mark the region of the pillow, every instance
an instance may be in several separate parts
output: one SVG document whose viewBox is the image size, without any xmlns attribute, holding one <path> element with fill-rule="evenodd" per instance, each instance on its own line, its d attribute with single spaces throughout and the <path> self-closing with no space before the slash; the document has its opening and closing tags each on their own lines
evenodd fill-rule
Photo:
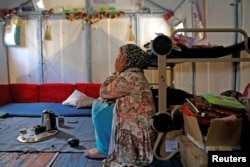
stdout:
<svg viewBox="0 0 250 167">
<path fill-rule="evenodd" d="M 82 96 L 80 97 L 76 106 L 76 108 L 89 107 L 91 107 L 93 103 L 93 102 L 95 99 L 91 97 L 89 97 L 85 95 L 86 96 Z"/>
<path fill-rule="evenodd" d="M 62 102 L 63 105 L 67 105 L 74 106 L 78 108 L 84 107 L 88 107 L 92 106 L 92 104 L 94 100 L 94 98 L 89 97 L 83 93 L 77 90 L 75 90 L 66 100 Z"/>
</svg>

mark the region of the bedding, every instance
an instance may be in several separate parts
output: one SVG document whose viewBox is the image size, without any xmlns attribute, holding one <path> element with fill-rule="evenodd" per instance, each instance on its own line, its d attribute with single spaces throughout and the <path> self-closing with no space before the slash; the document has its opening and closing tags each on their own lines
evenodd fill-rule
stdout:
<svg viewBox="0 0 250 167">
<path fill-rule="evenodd" d="M 235 53 L 239 52 L 246 49 L 244 41 L 242 42 L 234 45 L 226 46 L 228 47 L 220 46 L 202 47 L 193 47 L 189 48 L 183 45 L 177 45 L 180 47 L 180 51 L 179 49 L 174 49 L 172 50 L 170 55 L 171 55 L 182 58 L 216 58 L 226 56 Z M 250 47 L 249 43 L 250 41 L 250 36 L 248 39 L 248 48 Z"/>
<path fill-rule="evenodd" d="M 95 99 L 96 98 L 89 97 L 83 93 L 77 90 L 74 90 L 74 91 L 67 99 L 62 102 L 63 105 L 75 106 L 77 108 L 87 107 L 91 107 L 93 102 Z"/>
<path fill-rule="evenodd" d="M 193 47 L 188 47 L 182 44 L 177 44 L 178 46 L 178 48 L 173 48 L 170 53 L 166 57 L 170 59 L 173 58 L 217 58 L 222 57 L 239 52 L 245 50 L 246 50 L 245 44 L 245 40 L 241 42 L 233 45 L 230 45 L 225 47 L 223 46 L 199 47 L 197 45 Z M 150 56 L 151 60 L 151 67 L 156 67 L 158 63 L 157 58 L 158 58 L 149 47 L 150 43 L 148 43 L 143 46 L 148 49 L 147 50 L 146 53 Z M 248 48 L 250 48 L 250 36 L 248 39 Z M 174 65 L 173 63 L 169 63 L 168 66 Z M 159 46 L 159 48 L 162 48 L 162 46 Z M 162 44 L 157 44 L 160 45 Z"/>
<path fill-rule="evenodd" d="M 41 117 L 42 112 L 47 109 L 48 109 L 54 112 L 56 116 L 62 115 L 60 116 L 66 116 L 70 117 L 75 116 L 80 117 L 91 116 L 91 107 L 77 108 L 73 106 L 63 105 L 61 103 L 45 102 L 40 102 L 38 103 L 9 103 L 2 106 L 0 106 L 0 111 L 3 112 L 8 113 L 9 116 L 16 117 Z"/>
<path fill-rule="evenodd" d="M 48 109 L 53 111 L 57 116 L 61 115 L 71 117 L 76 116 L 80 117 L 91 116 L 91 108 L 93 100 L 99 96 L 99 91 L 101 84 L 97 83 L 75 83 L 77 84 L 69 83 L 53 83 L 39 84 L 17 83 L 11 84 L 4 84 L 0 85 L 0 113 L 6 113 L 10 116 L 15 117 L 40 117 L 43 111 Z M 72 94 L 73 96 L 75 91 L 82 96 L 73 97 L 73 100 L 75 100 L 76 105 L 72 105 L 68 100 L 72 100 Z"/>
</svg>

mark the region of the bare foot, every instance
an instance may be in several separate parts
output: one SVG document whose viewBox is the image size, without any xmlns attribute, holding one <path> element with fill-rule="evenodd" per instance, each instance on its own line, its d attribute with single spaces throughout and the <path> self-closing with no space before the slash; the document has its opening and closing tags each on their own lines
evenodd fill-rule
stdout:
<svg viewBox="0 0 250 167">
<path fill-rule="evenodd" d="M 84 153 L 84 155 L 89 158 L 98 158 L 96 159 L 102 158 L 106 158 L 106 157 L 102 155 L 102 154 L 98 152 L 97 148 L 92 148 L 94 149 L 86 150 Z"/>
</svg>

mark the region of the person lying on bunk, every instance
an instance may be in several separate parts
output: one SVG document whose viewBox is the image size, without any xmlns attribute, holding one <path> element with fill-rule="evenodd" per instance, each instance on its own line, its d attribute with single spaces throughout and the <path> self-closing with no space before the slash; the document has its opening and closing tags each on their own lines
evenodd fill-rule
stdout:
<svg viewBox="0 0 250 167">
<path fill-rule="evenodd" d="M 245 41 L 242 41 L 242 42 L 235 44 L 227 46 L 222 46 L 218 45 L 214 46 L 206 46 L 206 47 L 203 45 L 199 47 L 197 46 L 199 45 L 194 45 L 194 47 L 189 47 L 181 43 L 175 44 L 177 45 L 179 49 L 176 49 L 176 47 L 172 49 L 169 55 L 166 56 L 169 58 L 216 58 L 225 56 L 229 55 L 234 54 L 247 49 L 245 45 Z M 146 48 L 149 48 L 150 44 L 151 43 L 147 43 L 143 46 Z M 248 46 L 248 50 L 250 47 L 250 37 L 248 37 Z M 151 55 L 151 50 L 146 51 Z M 157 55 L 153 56 L 156 57 L 156 56 Z"/>
<path fill-rule="evenodd" d="M 97 111 L 100 113 L 95 113 L 95 102 L 93 103 L 92 110 L 92 116 L 96 137 L 96 148 L 85 151 L 85 156 L 91 158 L 107 158 L 104 162 L 104 166 L 128 166 L 132 165 L 141 166 L 146 166 L 153 161 L 153 152 L 152 148 L 156 135 L 151 126 L 150 119 L 155 115 L 155 107 L 152 92 L 150 89 L 149 84 L 144 74 L 143 70 L 149 66 L 150 62 L 149 56 L 139 47 L 133 44 L 127 44 L 120 47 L 120 51 L 115 62 L 115 72 L 104 81 L 100 89 L 100 97 L 104 99 L 115 99 L 114 111 L 108 112 Z M 109 133 L 104 129 L 112 129 Z M 108 119 L 113 124 L 107 124 Z"/>
</svg>

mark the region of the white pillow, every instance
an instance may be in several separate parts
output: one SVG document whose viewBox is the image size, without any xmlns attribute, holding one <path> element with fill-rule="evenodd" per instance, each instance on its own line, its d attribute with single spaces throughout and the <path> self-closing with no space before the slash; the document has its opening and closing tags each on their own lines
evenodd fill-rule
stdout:
<svg viewBox="0 0 250 167">
<path fill-rule="evenodd" d="M 89 97 L 83 93 L 77 90 L 75 90 L 66 100 L 61 103 L 64 105 L 76 106 L 77 108 L 86 107 L 92 106 L 92 104 L 94 100 L 94 98 Z"/>
<path fill-rule="evenodd" d="M 86 96 L 81 96 L 78 101 L 76 108 L 89 107 L 91 107 L 93 103 L 93 101 L 96 99 L 87 96 L 85 95 Z"/>
</svg>

